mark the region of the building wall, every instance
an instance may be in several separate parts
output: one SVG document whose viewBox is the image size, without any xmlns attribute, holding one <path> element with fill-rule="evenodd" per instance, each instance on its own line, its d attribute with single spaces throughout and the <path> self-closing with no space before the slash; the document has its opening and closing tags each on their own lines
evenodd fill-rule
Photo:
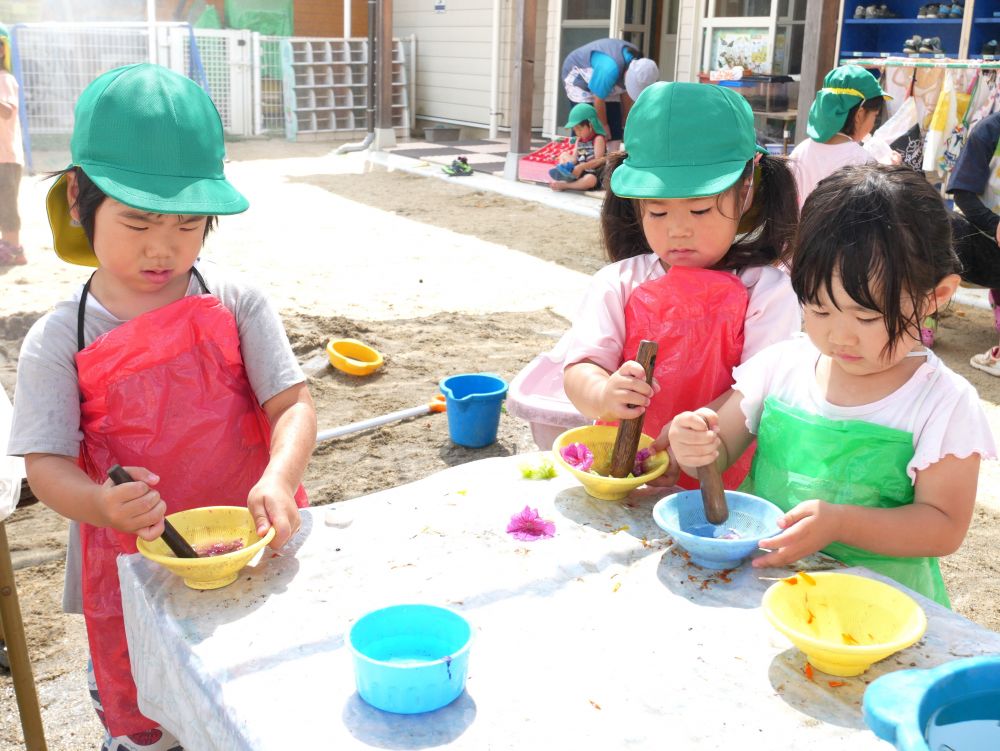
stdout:
<svg viewBox="0 0 1000 751">
<path fill-rule="evenodd" d="M 416 37 L 416 100 L 414 104 L 417 117 L 488 127 L 490 118 L 491 65 L 493 0 L 445 0 L 445 13 L 435 13 L 432 0 L 393 0 L 393 30 L 395 36 L 405 39 L 411 35 Z M 514 47 L 514 3 L 510 0 L 497 0 L 500 4 L 499 127 L 509 128 L 511 120 L 510 94 Z M 535 61 L 544 60 L 548 0 L 536 0 L 538 4 Z M 533 124 L 540 127 L 543 107 L 545 66 L 536 63 Z"/>
<path fill-rule="evenodd" d="M 677 31 L 677 58 L 675 76 L 676 81 L 696 82 L 701 65 L 701 3 L 696 0 L 681 0 L 679 11 Z"/>
<path fill-rule="evenodd" d="M 515 3 L 510 0 L 505 0 L 502 5 L 502 15 L 500 45 L 501 52 L 500 59 L 499 99 L 501 116 L 498 123 L 501 128 L 510 128 L 513 111 L 510 99 L 510 93 L 512 89 L 512 75 L 514 64 L 516 24 Z M 548 41 L 548 0 L 536 0 L 535 32 L 536 36 L 534 53 L 532 57 L 534 64 L 533 99 L 532 106 L 532 127 L 538 129 L 543 128 L 543 120 L 546 90 L 545 89 L 547 69 L 545 64 Z"/>
</svg>

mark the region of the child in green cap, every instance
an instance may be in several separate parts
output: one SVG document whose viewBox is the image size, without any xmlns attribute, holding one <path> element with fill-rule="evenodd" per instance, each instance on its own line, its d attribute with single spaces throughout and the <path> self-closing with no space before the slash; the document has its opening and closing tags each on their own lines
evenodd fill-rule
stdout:
<svg viewBox="0 0 1000 751">
<path fill-rule="evenodd" d="M 886 99 L 890 97 L 882 89 L 877 79 L 867 70 L 856 65 L 843 65 L 829 72 L 810 109 L 807 125 L 808 138 L 797 145 L 790 156 L 797 186 L 800 207 L 819 181 L 844 166 L 864 164 L 876 161 L 875 157 L 860 144 L 873 130 L 884 109 Z"/>
<path fill-rule="evenodd" d="M 554 190 L 576 190 L 583 191 L 599 189 L 601 185 L 600 173 L 605 161 L 607 142 L 606 133 L 592 104 L 580 103 L 574 106 L 570 112 L 565 128 L 572 129 L 575 138 L 573 151 L 563 152 L 559 165 L 548 172 L 553 181 L 549 186 Z"/>
<path fill-rule="evenodd" d="M 791 263 L 791 283 L 804 308 L 805 334 L 770 347 L 736 369 L 734 387 L 708 406 L 676 416 L 669 430 L 669 446 L 686 472 L 714 462 L 724 467 L 756 438 L 757 449 L 745 489 L 775 503 L 787 513 L 778 521 L 779 533 L 759 543 L 769 553 L 755 560 L 754 567 L 783 566 L 821 550 L 851 566 L 868 567 L 943 605 L 950 604 L 936 558 L 956 551 L 966 535 L 974 508 L 980 462 L 996 456 L 995 442 L 975 388 L 920 343 L 920 320 L 947 303 L 958 287 L 961 265 L 952 248 L 947 214 L 940 196 L 921 174 L 905 166 L 864 165 L 844 168 L 819 183 L 804 205 Z"/>
<path fill-rule="evenodd" d="M 208 505 L 247 506 L 261 535 L 274 527 L 273 549 L 283 546 L 300 526 L 299 508 L 308 504 L 300 481 L 315 442 L 316 421 L 306 382 L 279 319 L 262 293 L 198 258 L 218 215 L 243 212 L 249 203 L 225 178 L 222 123 L 210 97 L 190 79 L 157 65 L 140 64 L 114 69 L 95 79 L 78 98 L 71 144 L 72 162 L 49 191 L 47 205 L 57 256 L 70 263 L 97 268 L 79 291 L 33 325 L 21 346 L 9 454 L 24 456 L 30 484 L 37 498 L 73 522 L 67 562 L 66 609 L 85 615 L 98 711 L 109 733 L 105 749 L 173 748 L 177 741 L 138 710 L 126 642 L 115 558 L 121 553 L 135 553 L 137 536 L 150 541 L 162 534 L 165 514 Z M 108 481 L 108 469 L 122 464 L 134 480 L 117 486 Z"/>
<path fill-rule="evenodd" d="M 793 179 L 783 159 L 766 155 L 756 144 L 752 110 L 744 98 L 724 87 L 687 83 L 654 83 L 640 94 L 625 125 L 625 159 L 612 155 L 610 189 L 601 214 L 604 241 L 611 264 L 596 274 L 581 310 L 565 340 L 564 385 L 566 394 L 582 415 L 592 419 L 619 420 L 644 415 L 643 432 L 660 436 L 675 414 L 710 401 L 731 387 L 731 368 L 770 344 L 789 337 L 800 329 L 800 309 L 781 262 L 786 258 L 797 217 Z M 647 385 L 643 369 L 634 359 L 641 340 L 658 342 L 653 386 Z M 724 479 L 731 488 L 742 479 L 739 467 Z M 660 484 L 674 484 L 679 474 L 673 469 Z"/>
</svg>

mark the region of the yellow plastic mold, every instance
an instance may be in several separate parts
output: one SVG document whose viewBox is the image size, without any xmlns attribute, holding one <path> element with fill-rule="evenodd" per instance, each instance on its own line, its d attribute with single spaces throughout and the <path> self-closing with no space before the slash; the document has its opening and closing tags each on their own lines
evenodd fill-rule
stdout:
<svg viewBox="0 0 1000 751">
<path fill-rule="evenodd" d="M 326 349 L 330 362 L 335 368 L 351 375 L 362 376 L 370 374 L 380 368 L 385 363 L 382 354 L 359 340 L 347 338 L 349 339 L 331 339 L 328 343 Z"/>
</svg>

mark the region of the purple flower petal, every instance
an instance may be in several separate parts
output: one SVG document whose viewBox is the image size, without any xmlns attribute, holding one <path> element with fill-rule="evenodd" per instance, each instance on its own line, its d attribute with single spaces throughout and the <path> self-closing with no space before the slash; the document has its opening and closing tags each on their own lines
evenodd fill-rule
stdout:
<svg viewBox="0 0 1000 751">
<path fill-rule="evenodd" d="M 633 475 L 637 477 L 643 474 L 647 471 L 644 463 L 655 454 L 650 448 L 643 448 L 638 451 L 636 455 L 633 471 Z"/>
<path fill-rule="evenodd" d="M 586 472 L 590 470 L 594 461 L 594 456 L 590 449 L 585 445 L 581 443 L 574 443 L 566 446 L 561 449 L 561 455 L 568 465 L 581 471 Z"/>
<path fill-rule="evenodd" d="M 553 522 L 541 518 L 537 510 L 526 506 L 521 512 L 512 516 L 506 530 L 517 539 L 529 541 L 554 536 L 555 526 Z"/>
</svg>

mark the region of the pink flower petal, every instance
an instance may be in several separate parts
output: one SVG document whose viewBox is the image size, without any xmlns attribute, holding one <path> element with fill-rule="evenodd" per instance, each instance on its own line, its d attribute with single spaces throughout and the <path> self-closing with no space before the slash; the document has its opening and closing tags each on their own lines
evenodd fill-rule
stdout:
<svg viewBox="0 0 1000 751">
<path fill-rule="evenodd" d="M 512 516 L 506 530 L 517 539 L 529 541 L 554 536 L 555 526 L 553 522 L 541 518 L 537 510 L 526 506 L 521 512 Z"/>
<path fill-rule="evenodd" d="M 585 445 L 581 443 L 574 443 L 566 446 L 561 449 L 561 456 L 569 465 L 581 471 L 585 472 L 590 470 L 594 461 L 594 456 L 590 449 Z"/>
</svg>

